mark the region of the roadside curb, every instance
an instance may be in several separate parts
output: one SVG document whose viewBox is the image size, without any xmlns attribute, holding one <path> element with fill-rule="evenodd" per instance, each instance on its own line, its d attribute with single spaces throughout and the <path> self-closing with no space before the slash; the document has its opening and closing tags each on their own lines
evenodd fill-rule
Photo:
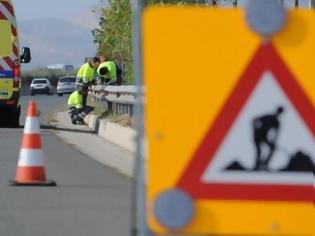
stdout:
<svg viewBox="0 0 315 236">
<path fill-rule="evenodd" d="M 97 115 L 92 114 L 87 116 L 86 116 L 84 120 L 85 124 L 96 134 L 101 137 L 134 153 L 135 153 L 135 143 L 136 131 L 130 128 L 124 127 L 108 121 L 104 119 L 100 119 Z"/>
</svg>

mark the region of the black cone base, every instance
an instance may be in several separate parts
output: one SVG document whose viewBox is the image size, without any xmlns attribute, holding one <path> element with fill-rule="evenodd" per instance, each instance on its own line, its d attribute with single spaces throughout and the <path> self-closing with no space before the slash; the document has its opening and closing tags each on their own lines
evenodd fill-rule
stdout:
<svg viewBox="0 0 315 236">
<path fill-rule="evenodd" d="M 11 186 L 49 186 L 53 187 L 57 186 L 56 182 L 51 180 L 47 180 L 43 182 L 35 182 L 27 183 L 19 182 L 15 180 L 11 180 L 10 183 Z"/>
</svg>

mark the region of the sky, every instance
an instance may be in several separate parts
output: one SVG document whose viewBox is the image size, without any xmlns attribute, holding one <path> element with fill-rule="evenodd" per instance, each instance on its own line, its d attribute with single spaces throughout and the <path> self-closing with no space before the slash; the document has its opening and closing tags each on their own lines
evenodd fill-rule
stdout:
<svg viewBox="0 0 315 236">
<path fill-rule="evenodd" d="M 98 26 L 99 19 L 99 15 L 97 11 L 100 7 L 105 5 L 106 0 L 12 0 L 14 7 L 20 35 L 20 40 L 21 46 L 27 46 L 31 47 L 32 54 L 32 63 L 25 65 L 24 68 L 40 67 L 45 66 L 48 64 L 73 64 L 76 66 L 82 62 L 85 56 L 89 56 L 94 55 L 96 51 L 96 47 L 93 42 L 91 30 Z M 76 46 L 67 44 L 59 38 L 51 37 L 51 33 L 56 31 L 56 29 L 48 31 L 53 28 L 49 26 L 48 22 L 52 22 L 52 19 L 66 21 L 72 24 L 73 28 L 69 28 L 60 27 L 60 32 L 63 32 L 64 38 L 68 38 L 72 36 L 79 37 L 78 41 L 82 42 L 82 47 L 85 48 L 81 50 Z M 63 55 L 66 54 L 64 49 L 66 44 L 68 47 L 67 53 L 72 55 L 72 57 Z M 81 34 L 72 32 L 71 29 L 78 30 L 82 27 Z M 56 53 L 49 53 L 47 49 L 45 51 L 45 43 L 50 50 Z M 46 28 L 41 26 L 48 21 Z M 58 37 L 58 31 L 54 36 Z M 65 25 L 70 25 L 65 22 Z M 28 26 L 32 27 L 30 30 Z"/>
<path fill-rule="evenodd" d="M 79 15 L 83 14 L 92 9 L 97 7 L 97 5 L 103 0 L 12 0 L 15 7 L 15 11 L 18 21 L 23 21 L 32 19 L 37 18 L 53 18 L 72 19 Z"/>
<path fill-rule="evenodd" d="M 96 48 L 90 31 L 98 26 L 99 18 L 97 10 L 106 5 L 107 0 L 12 0 L 15 8 L 15 12 L 19 27 L 21 45 L 26 46 L 30 45 L 34 54 L 34 61 L 28 66 L 44 66 L 48 63 L 58 63 L 65 64 L 67 63 L 80 64 L 85 56 L 90 56 L 95 54 Z M 75 38 L 85 39 L 83 44 L 86 50 L 84 52 L 76 47 L 72 47 L 69 44 L 68 52 L 72 54 L 72 58 L 63 56 L 65 50 L 63 49 L 64 44 L 62 40 L 58 41 L 49 36 L 49 27 L 40 28 L 42 32 L 37 32 L 36 29 L 40 26 L 32 24 L 33 28 L 33 32 L 27 32 L 22 28 L 30 24 L 24 23 L 32 20 L 41 19 L 48 19 L 53 19 L 64 20 L 69 22 L 74 25 L 71 29 L 75 29 L 75 26 L 85 29 L 80 35 L 75 34 Z M 54 55 L 55 61 L 51 59 L 52 54 L 45 52 L 45 47 L 46 45 L 50 47 L 51 50 L 60 52 Z M 293 5 L 294 0 L 284 0 L 287 5 Z M 70 34 L 69 30 L 60 29 L 64 35 Z M 300 0 L 302 6 L 307 5 L 308 0 Z M 249 0 L 239 0 L 241 6 Z M 51 44 L 46 44 L 47 40 L 53 41 Z M 43 36 L 40 38 L 38 37 L 38 33 Z M 41 45 L 37 42 L 40 40 Z M 88 35 L 89 38 L 85 37 Z M 96 12 L 91 11 L 96 10 Z"/>
</svg>

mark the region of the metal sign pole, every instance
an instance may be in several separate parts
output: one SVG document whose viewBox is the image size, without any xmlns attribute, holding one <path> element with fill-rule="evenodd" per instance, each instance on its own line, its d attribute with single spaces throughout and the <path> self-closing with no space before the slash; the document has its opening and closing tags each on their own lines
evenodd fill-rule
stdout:
<svg viewBox="0 0 315 236">
<path fill-rule="evenodd" d="M 133 211 L 132 216 L 132 236 L 146 236 L 147 234 L 146 212 L 145 195 L 145 180 L 143 160 L 143 152 L 142 154 L 143 147 L 142 143 L 144 130 L 143 123 L 142 87 L 143 83 L 142 64 L 141 39 L 142 38 L 141 29 L 141 14 L 144 4 L 144 0 L 132 0 L 133 24 L 133 64 L 135 81 L 137 89 L 137 100 L 135 109 L 136 125 L 137 134 L 136 139 L 136 158 L 134 170 L 134 180 L 132 208 Z"/>
</svg>

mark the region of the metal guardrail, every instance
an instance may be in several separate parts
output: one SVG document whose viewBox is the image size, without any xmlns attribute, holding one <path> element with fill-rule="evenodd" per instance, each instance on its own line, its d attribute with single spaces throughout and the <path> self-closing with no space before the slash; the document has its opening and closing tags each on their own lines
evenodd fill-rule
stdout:
<svg viewBox="0 0 315 236">
<path fill-rule="evenodd" d="M 118 115 L 124 115 L 126 114 L 130 116 L 134 116 L 134 109 L 136 102 L 137 97 L 137 93 L 136 86 L 121 86 L 99 85 L 94 85 L 92 89 L 89 94 L 90 99 L 91 99 L 100 106 L 106 111 Z M 143 97 L 143 90 L 140 96 Z"/>
</svg>

